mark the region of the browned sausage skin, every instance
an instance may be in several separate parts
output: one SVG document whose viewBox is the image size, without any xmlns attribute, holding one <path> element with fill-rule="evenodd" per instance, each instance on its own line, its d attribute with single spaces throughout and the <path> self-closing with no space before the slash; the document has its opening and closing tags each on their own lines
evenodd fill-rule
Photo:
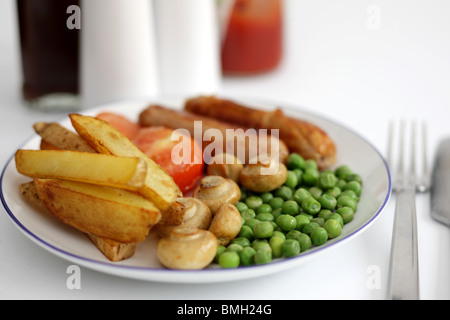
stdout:
<svg viewBox="0 0 450 320">
<path fill-rule="evenodd" d="M 261 154 L 273 155 L 278 158 L 281 162 L 286 162 L 289 151 L 285 143 L 275 136 L 270 136 L 271 131 L 267 130 L 263 131 L 217 120 L 212 118 L 184 111 L 180 111 L 156 105 L 151 105 L 142 111 L 139 117 L 139 124 L 142 126 L 164 126 L 173 129 L 184 129 L 203 146 L 204 155 L 214 156 L 216 151 L 225 152 L 235 155 L 240 160 L 244 163 L 248 163 Z M 221 150 L 213 150 L 213 144 Z M 204 159 L 208 163 L 208 157 Z"/>
<path fill-rule="evenodd" d="M 287 146 L 290 152 L 296 152 L 308 159 L 314 159 L 318 164 L 320 168 L 325 168 L 330 166 L 335 163 L 336 153 L 336 147 L 334 143 L 327 133 L 320 128 L 306 121 L 289 117 L 284 114 L 281 110 L 267 111 L 255 109 L 247 106 L 242 105 L 230 100 L 218 98 L 214 96 L 201 96 L 186 100 L 184 108 L 188 112 L 226 122 L 232 123 L 238 126 L 260 129 L 279 129 L 279 137 Z"/>
</svg>

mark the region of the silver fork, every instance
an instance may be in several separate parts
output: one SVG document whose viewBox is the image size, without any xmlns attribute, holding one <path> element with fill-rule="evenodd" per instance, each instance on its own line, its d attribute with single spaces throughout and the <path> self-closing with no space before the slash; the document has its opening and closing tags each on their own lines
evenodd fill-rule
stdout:
<svg viewBox="0 0 450 320">
<path fill-rule="evenodd" d="M 417 161 L 417 126 L 415 122 L 411 126 L 410 146 L 409 155 L 409 167 L 407 171 L 405 166 L 406 140 L 406 128 L 405 121 L 401 121 L 399 131 L 398 161 L 394 167 L 393 158 L 394 136 L 395 134 L 394 129 L 395 125 L 392 121 L 389 127 L 387 161 L 393 176 L 393 190 L 396 194 L 396 202 L 390 262 L 389 285 L 388 298 L 396 300 L 415 300 L 419 299 L 418 251 L 416 211 L 415 204 L 416 192 L 426 192 L 429 188 L 429 176 L 426 149 L 426 129 L 425 124 L 422 124 L 422 142 L 421 146 L 422 160 L 422 172 L 418 180 L 416 173 Z"/>
</svg>

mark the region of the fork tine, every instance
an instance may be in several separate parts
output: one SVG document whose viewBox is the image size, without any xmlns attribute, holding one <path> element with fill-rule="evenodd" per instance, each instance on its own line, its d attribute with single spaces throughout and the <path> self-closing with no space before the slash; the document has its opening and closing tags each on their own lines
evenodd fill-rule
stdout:
<svg viewBox="0 0 450 320">
<path fill-rule="evenodd" d="M 393 168 L 392 163 L 393 165 L 393 150 L 394 130 L 394 122 L 391 120 L 388 125 L 387 147 L 386 154 L 386 160 L 389 168 L 392 170 Z"/>
<path fill-rule="evenodd" d="M 394 182 L 393 186 L 394 190 L 398 190 L 405 182 L 405 120 L 402 119 L 400 122 L 400 126 L 398 134 L 398 153 L 397 158 L 398 158 L 396 163 L 393 162 L 393 157 L 391 153 L 391 166 L 393 173 Z M 393 136 L 396 134 L 392 131 Z M 390 139 L 395 141 L 395 138 Z"/>
<path fill-rule="evenodd" d="M 422 170 L 420 180 L 418 184 L 418 191 L 420 192 L 424 192 L 428 190 L 429 186 L 429 178 L 430 176 L 428 162 L 427 141 L 428 137 L 427 136 L 427 127 L 425 122 L 422 122 Z"/>
<path fill-rule="evenodd" d="M 401 120 L 400 124 L 399 143 L 399 148 L 398 161 L 396 171 L 396 188 L 398 189 L 404 182 L 404 177 L 405 173 L 404 166 L 404 157 L 405 149 L 404 151 L 405 141 L 405 121 Z"/>
<path fill-rule="evenodd" d="M 411 155 L 409 173 L 408 178 L 410 182 L 410 183 L 415 184 L 416 170 L 416 148 L 417 128 L 416 121 L 413 121 L 411 125 L 411 142 L 410 140 L 411 145 L 411 149 L 410 151 Z"/>
<path fill-rule="evenodd" d="M 418 192 L 425 192 L 429 190 L 429 183 L 430 175 L 428 163 L 427 144 L 427 129 L 426 122 L 422 121 L 411 121 L 407 127 L 405 119 L 400 119 L 398 124 L 391 120 L 388 124 L 388 135 L 386 155 L 386 160 L 391 172 L 393 180 L 393 190 L 396 191 L 401 187 L 402 183 L 409 182 L 415 182 Z M 406 130 L 410 131 L 410 136 L 406 140 Z M 407 154 L 411 159 L 404 159 Z M 408 145 L 408 150 L 406 150 L 406 142 Z M 408 168 L 405 167 L 407 161 Z"/>
</svg>

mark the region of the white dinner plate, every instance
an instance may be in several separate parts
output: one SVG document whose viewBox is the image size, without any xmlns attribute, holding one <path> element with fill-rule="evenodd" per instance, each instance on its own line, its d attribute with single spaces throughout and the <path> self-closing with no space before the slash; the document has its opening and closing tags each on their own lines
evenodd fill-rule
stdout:
<svg viewBox="0 0 450 320">
<path fill-rule="evenodd" d="M 384 209 L 391 194 L 391 181 L 389 171 L 385 161 L 378 151 L 367 141 L 347 128 L 325 118 L 293 108 L 282 108 L 285 113 L 310 122 L 325 130 L 335 142 L 337 149 L 337 165 L 346 164 L 355 172 L 361 175 L 364 183 L 360 201 L 354 219 L 343 227 L 342 234 L 337 238 L 330 240 L 324 245 L 315 247 L 292 258 L 275 260 L 269 264 L 231 269 L 221 269 L 214 265 L 204 270 L 189 271 L 167 270 L 158 261 L 155 250 L 157 237 L 151 233 L 147 240 L 137 245 L 135 256 L 120 262 L 110 262 L 90 241 L 85 235 L 55 218 L 48 213 L 37 210 L 29 205 L 19 193 L 19 185 L 30 180 L 17 172 L 13 154 L 1 174 L 1 200 L 12 222 L 29 238 L 42 247 L 54 254 L 75 264 L 113 275 L 151 281 L 182 283 L 210 283 L 251 278 L 273 273 L 293 267 L 297 267 L 320 254 L 325 254 L 330 250 L 350 240 L 354 240 L 371 225 Z M 123 101 L 102 106 L 82 113 L 89 115 L 95 115 L 102 111 L 112 111 L 126 116 L 132 120 L 137 120 L 139 113 L 151 103 L 156 103 L 176 109 L 182 108 L 183 99 L 164 99 L 160 98 L 146 101 Z M 17 148 L 28 149 L 39 149 L 40 137 L 36 135 Z M 263 109 L 274 109 L 274 105 L 246 100 L 246 104 Z M 60 122 L 71 129 L 68 117 Z"/>
</svg>

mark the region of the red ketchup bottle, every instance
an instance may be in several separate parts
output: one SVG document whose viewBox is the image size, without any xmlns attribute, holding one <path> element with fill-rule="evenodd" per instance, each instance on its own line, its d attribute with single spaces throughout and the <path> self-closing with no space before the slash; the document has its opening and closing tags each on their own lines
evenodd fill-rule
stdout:
<svg viewBox="0 0 450 320">
<path fill-rule="evenodd" d="M 251 74 L 271 71 L 279 65 L 282 55 L 283 44 L 282 33 L 282 0 L 235 0 L 230 13 L 222 45 L 221 56 L 223 74 Z"/>
</svg>

